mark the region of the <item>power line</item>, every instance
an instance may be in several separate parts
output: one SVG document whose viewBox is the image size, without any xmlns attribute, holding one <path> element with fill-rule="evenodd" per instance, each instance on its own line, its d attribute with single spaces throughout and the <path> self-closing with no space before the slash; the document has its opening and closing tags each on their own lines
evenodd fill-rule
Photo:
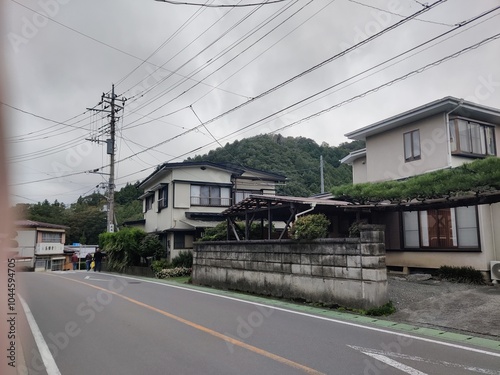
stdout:
<svg viewBox="0 0 500 375">
<path fill-rule="evenodd" d="M 192 15 L 171 35 L 145 59 L 135 68 L 116 83 L 116 87 L 120 84 L 132 74 L 149 60 L 153 56 L 157 53 L 177 36 L 185 28 L 199 16 L 204 10 L 199 9 Z M 147 76 L 149 77 L 151 75 L 151 74 Z"/>
<path fill-rule="evenodd" d="M 492 36 L 441 59 L 435 61 L 420 68 L 416 69 L 397 78 L 369 90 L 322 110 L 279 128 L 269 133 L 270 134 L 295 126 L 312 118 L 320 116 L 335 109 L 350 103 L 356 100 L 378 91 L 383 88 L 390 86 L 406 79 L 414 75 L 421 73 L 434 67 L 448 60 L 456 58 L 465 53 L 469 52 L 495 40 L 500 38 L 500 33 L 499 33 Z M 168 161 L 182 158 L 183 157 L 208 146 L 213 145 L 214 142 L 211 143 L 186 152 Z M 236 131 L 225 136 L 225 138 L 252 126 L 262 121 L 261 119 L 250 124 Z M 128 175 L 128 176 L 145 171 L 144 170 Z"/>
<path fill-rule="evenodd" d="M 385 13 L 391 14 L 402 18 L 406 17 L 407 16 L 403 15 L 380 8 L 360 2 L 359 2 L 355 0 L 347 0 L 349 1 L 356 4 L 373 9 L 381 11 Z M 452 27 L 457 25 L 454 25 L 438 22 L 428 20 L 424 20 L 419 18 L 415 18 L 416 22 L 417 21 L 434 24 L 451 27 Z"/>
<path fill-rule="evenodd" d="M 42 13 L 15 0 L 9 0 L 29 10 L 34 13 L 51 21 L 58 25 L 74 32 L 82 36 L 91 40 L 114 50 L 135 59 L 144 62 L 148 62 L 142 58 L 125 51 L 102 41 L 86 34 L 77 30 L 58 21 Z M 147 63 L 158 68 L 158 66 L 149 62 Z M 181 74 L 175 73 L 176 74 L 182 76 Z M 211 85 L 205 84 L 209 86 Z M 286 1 L 282 0 L 280 1 Z"/>
<path fill-rule="evenodd" d="M 28 133 L 23 135 L 13 136 L 6 139 L 7 141 L 14 142 L 14 138 L 21 137 L 25 137 L 30 136 L 38 132 L 46 131 L 56 126 L 57 125 L 61 125 L 74 128 L 75 129 L 81 130 L 83 127 L 78 127 L 73 124 L 68 124 L 67 122 L 85 114 L 88 110 L 63 122 L 61 122 L 27 111 L 1 101 L 0 100 L 0 104 L 12 109 L 31 116 L 47 121 L 52 122 L 56 124 L 48 128 L 41 130 Z M 23 140 L 22 138 L 17 140 L 18 142 Z M 48 134 L 57 130 L 46 133 Z M 82 119 L 76 123 L 83 121 Z"/>
<path fill-rule="evenodd" d="M 187 2 L 182 2 L 170 0 L 156 0 L 154 1 L 168 3 L 174 5 L 180 5 L 197 6 L 201 7 L 220 8 L 235 8 L 250 7 L 266 5 L 284 2 L 285 0 L 272 0 L 264 2 L 259 3 L 239 4 L 234 5 L 224 4 L 203 4 Z"/>
<path fill-rule="evenodd" d="M 320 91 L 269 115 L 250 125 L 252 126 L 273 117 L 313 98 L 332 89 L 367 73 L 398 58 L 448 34 L 461 28 L 499 9 L 500 6 L 493 8 L 467 20 L 461 22 L 453 29 L 447 31 L 422 43 L 384 61 L 360 72 Z M 360 81 L 380 72 L 413 56 L 439 44 L 468 30 L 478 25 L 475 25 L 440 42 L 434 44 L 422 50 L 396 62 L 358 80 L 341 88 L 344 89 L 349 86 Z M 499 15 L 495 15 L 483 21 L 484 22 Z M 225 138 L 231 135 L 235 135 L 236 131 L 224 137 Z M 318 100 L 333 93 L 331 93 L 315 100 Z"/>
<path fill-rule="evenodd" d="M 166 77 L 161 80 L 151 87 L 145 90 L 145 93 L 149 92 L 172 76 L 173 74 L 181 69 L 194 60 L 204 52 L 221 40 L 233 30 L 242 23 L 249 18 L 259 10 L 258 8 L 251 11 L 250 13 L 245 15 L 231 26 L 214 40 L 212 41 L 200 51 L 195 55 L 182 64 L 178 67 L 170 74 Z M 221 19 L 229 14 L 233 9 L 231 10 L 211 25 L 186 46 L 182 49 L 175 55 L 162 65 L 163 66 L 166 64 L 187 48 L 198 39 L 205 33 L 210 29 L 216 25 Z M 170 92 L 170 89 L 167 89 L 158 94 L 147 103 L 140 106 L 139 109 L 143 108 L 148 105 L 162 97 L 166 92 Z M 165 104 L 164 104 L 152 111 L 148 112 L 147 116 L 153 113 L 162 108 Z"/>
<path fill-rule="evenodd" d="M 171 99 L 153 111 L 148 114 L 150 114 L 159 109 L 179 98 L 191 90 L 211 76 L 232 62 L 244 53 L 249 51 L 255 45 L 290 19 L 312 2 L 311 0 L 271 30 L 254 42 L 243 51 L 227 61 L 221 66 L 206 76 L 204 78 L 175 97 Z M 220 53 L 217 57 L 211 58 L 206 66 L 212 64 L 222 57 L 228 52 L 237 46 L 258 30 L 264 25 L 267 24 L 299 1 L 296 0 L 290 5 L 271 16 L 265 21 L 237 41 L 228 49 Z M 181 81 L 175 86 L 165 90 L 157 96 L 154 100 L 158 99 L 160 95 L 163 96 L 186 81 Z M 152 121 L 143 122 L 139 124 L 133 125 L 133 124 L 145 117 L 144 116 L 129 124 L 124 128 L 128 129 L 142 125 Z M 190 106 L 187 106 L 165 115 L 158 117 L 157 119 L 168 116 L 181 110 L 188 108 Z M 191 77 L 200 72 L 203 68 L 199 68 L 190 74 Z M 192 103 L 193 105 L 209 93 L 207 93 Z M 218 85 L 208 92 L 210 92 L 219 87 L 226 79 Z M 260 55 L 251 60 L 254 61 Z M 242 68 L 237 71 L 239 71 L 244 68 Z"/>
<path fill-rule="evenodd" d="M 500 38 L 500 32 L 494 35 L 470 46 L 436 61 L 414 70 L 408 73 L 390 81 L 378 86 L 363 93 L 350 98 L 335 105 L 327 108 L 312 115 L 303 118 L 299 120 L 275 130 L 272 133 L 297 125 L 312 118 L 317 117 L 334 109 L 366 96 L 372 93 L 376 92 L 385 87 L 390 86 L 398 82 L 406 79 L 412 76 L 423 72 L 444 62 L 452 59 L 478 48 L 483 45 Z"/>
<path fill-rule="evenodd" d="M 252 102 L 265 96 L 272 92 L 273 92 L 299 78 L 327 64 L 376 38 L 397 27 L 405 23 L 423 13 L 437 6 L 446 1 L 447 0 L 439 0 L 424 9 L 418 11 L 404 19 L 386 28 L 349 48 L 341 52 L 306 70 L 262 93 L 248 101 L 237 106 L 211 119 L 206 121 L 202 124 L 194 127 L 186 131 L 139 152 L 141 153 L 157 147 L 189 133 L 207 124 L 215 121 L 247 105 Z M 117 161 L 117 163 L 126 160 L 127 158 Z"/>
</svg>

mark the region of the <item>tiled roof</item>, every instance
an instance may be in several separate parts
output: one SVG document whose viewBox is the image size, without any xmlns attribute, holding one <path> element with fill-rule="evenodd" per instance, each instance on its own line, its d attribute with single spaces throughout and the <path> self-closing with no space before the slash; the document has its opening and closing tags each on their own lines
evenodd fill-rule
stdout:
<svg viewBox="0 0 500 375">
<path fill-rule="evenodd" d="M 30 220 L 19 220 L 14 222 L 16 227 L 31 228 L 42 228 L 61 229 L 69 229 L 69 227 L 67 226 L 55 224 L 41 222 Z"/>
</svg>

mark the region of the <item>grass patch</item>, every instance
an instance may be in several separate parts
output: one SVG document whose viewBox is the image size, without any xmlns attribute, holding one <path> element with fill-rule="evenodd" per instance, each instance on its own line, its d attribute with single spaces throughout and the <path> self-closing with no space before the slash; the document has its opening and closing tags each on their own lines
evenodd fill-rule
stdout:
<svg viewBox="0 0 500 375">
<path fill-rule="evenodd" d="M 368 309 L 369 310 L 343 307 L 336 304 L 318 303 L 319 302 L 313 303 L 309 303 L 309 305 L 316 307 L 329 309 L 334 310 L 341 312 L 347 312 L 356 314 L 360 315 L 371 316 L 387 316 L 392 314 L 396 312 L 396 309 L 391 300 L 389 302 L 379 307 Z"/>
<path fill-rule="evenodd" d="M 393 305 L 392 301 L 389 301 L 389 302 L 379 307 L 370 309 L 366 311 L 366 315 L 371 316 L 387 316 L 393 314 L 396 310 L 396 309 Z"/>
<path fill-rule="evenodd" d="M 176 277 L 170 278 L 167 280 L 183 284 L 191 284 L 191 276 L 180 276 L 182 277 Z"/>
</svg>

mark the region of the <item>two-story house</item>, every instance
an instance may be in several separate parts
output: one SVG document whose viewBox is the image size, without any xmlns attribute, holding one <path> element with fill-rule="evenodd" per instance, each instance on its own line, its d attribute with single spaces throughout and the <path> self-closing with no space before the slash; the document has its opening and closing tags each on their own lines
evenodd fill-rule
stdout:
<svg viewBox="0 0 500 375">
<path fill-rule="evenodd" d="M 269 195 L 275 195 L 278 184 L 283 184 L 287 178 L 281 175 L 245 167 L 208 162 L 183 162 L 181 163 L 166 163 L 160 166 L 138 186 L 144 190 L 144 194 L 139 198 L 143 200 L 144 222 L 145 232 L 158 234 L 165 247 L 167 258 L 172 259 L 181 251 L 192 249 L 194 240 L 200 237 L 206 228 L 213 227 L 226 220 L 221 212 L 252 194 Z"/>
<path fill-rule="evenodd" d="M 366 141 L 366 148 L 350 153 L 342 162 L 352 165 L 353 183 L 404 179 L 436 170 L 452 168 L 479 158 L 497 156 L 500 143 L 500 110 L 465 101 L 452 97 L 446 97 L 346 134 L 349 139 Z M 372 222 L 386 225 L 387 266 L 396 270 L 421 269 L 435 269 L 441 266 L 471 266 L 486 273 L 490 271 L 490 261 L 500 260 L 500 203 L 484 205 L 386 212 L 373 210 L 371 218 Z"/>
<path fill-rule="evenodd" d="M 16 240 L 18 244 L 18 256 L 20 265 L 24 264 L 29 267 L 34 267 L 36 271 L 55 270 L 63 270 L 67 256 L 64 252 L 65 233 L 67 226 L 52 224 L 29 220 L 20 220 L 15 222 L 17 234 Z"/>
</svg>

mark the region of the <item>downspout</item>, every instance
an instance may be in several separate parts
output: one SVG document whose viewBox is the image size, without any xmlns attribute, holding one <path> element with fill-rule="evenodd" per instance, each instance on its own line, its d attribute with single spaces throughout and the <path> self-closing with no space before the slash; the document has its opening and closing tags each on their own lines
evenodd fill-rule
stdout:
<svg viewBox="0 0 500 375">
<path fill-rule="evenodd" d="M 316 205 L 315 201 L 314 203 L 311 203 L 311 207 L 310 208 L 306 210 L 296 214 L 295 217 L 295 222 L 298 218 L 298 217 L 303 215 L 314 210 L 316 206 Z"/>
<path fill-rule="evenodd" d="M 451 145 L 450 134 L 449 115 L 463 105 L 464 99 L 460 99 L 459 104 L 453 109 L 445 114 L 446 127 L 446 131 L 447 135 L 446 134 L 447 140 L 447 151 L 448 151 L 447 155 L 448 167 L 452 167 Z M 457 134 L 453 135 L 456 136 L 456 135 Z"/>
</svg>

